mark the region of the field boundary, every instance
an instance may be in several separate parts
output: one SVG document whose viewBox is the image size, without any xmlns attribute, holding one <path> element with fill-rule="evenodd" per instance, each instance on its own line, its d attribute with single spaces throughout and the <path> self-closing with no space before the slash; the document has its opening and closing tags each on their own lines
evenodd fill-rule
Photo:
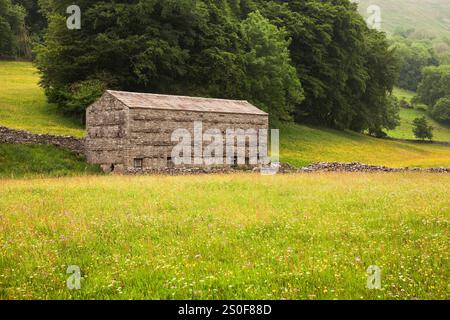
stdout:
<svg viewBox="0 0 450 320">
<path fill-rule="evenodd" d="M 85 139 L 78 139 L 71 136 L 64 136 L 45 134 L 36 134 L 23 130 L 11 129 L 0 125 L 0 143 L 9 144 L 24 144 L 51 145 L 71 151 L 81 156 L 85 156 Z"/>
<path fill-rule="evenodd" d="M 411 172 L 434 173 L 450 173 L 450 168 L 441 167 L 431 168 L 402 167 L 398 168 L 387 167 L 385 166 L 369 165 L 357 162 L 352 162 L 348 163 L 344 162 L 318 162 L 305 167 L 300 168 L 297 172 L 307 173 L 310 172 L 351 172 L 370 173 L 393 172 Z"/>
<path fill-rule="evenodd" d="M 388 137 L 378 137 L 379 139 L 395 141 L 402 142 L 414 143 L 423 144 L 432 144 L 437 145 L 450 146 L 450 142 L 444 141 L 424 140 L 411 139 L 407 139 Z"/>
</svg>

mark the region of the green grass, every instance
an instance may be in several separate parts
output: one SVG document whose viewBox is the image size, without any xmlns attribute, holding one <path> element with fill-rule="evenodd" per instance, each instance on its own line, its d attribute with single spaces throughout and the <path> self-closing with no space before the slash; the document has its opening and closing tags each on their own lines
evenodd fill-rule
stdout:
<svg viewBox="0 0 450 320">
<path fill-rule="evenodd" d="M 450 3 L 446 0 L 359 0 L 359 8 L 363 17 L 368 18 L 366 11 L 369 5 L 377 5 L 381 8 L 382 30 L 390 33 L 394 32 L 396 28 L 400 27 L 407 29 L 426 30 L 432 36 L 450 36 Z"/>
<path fill-rule="evenodd" d="M 295 125 L 284 125 L 280 131 L 280 147 L 281 161 L 289 163 L 296 166 L 303 166 L 314 162 L 327 161 L 352 162 L 356 161 L 368 164 L 384 165 L 392 167 L 438 167 L 442 166 L 446 167 L 450 167 L 450 147 L 444 146 L 398 142 L 373 138 L 368 136 L 352 132 L 336 131 L 336 130 Z"/>
<path fill-rule="evenodd" d="M 395 87 L 393 91 L 393 95 L 396 96 L 399 100 L 403 99 L 410 103 L 412 102 L 412 100 L 416 94 L 415 92 L 407 90 L 397 87 Z"/>
<path fill-rule="evenodd" d="M 246 175 L 171 177 L 94 177 L 3 181 L 0 188 L 0 299 L 414 299 L 449 299 L 448 281 L 450 274 L 448 237 L 450 204 L 450 175 L 409 173 L 401 174 L 329 174 L 277 175 L 275 176 Z M 382 272 L 382 290 L 366 290 L 366 269 L 371 265 L 379 266 Z M 71 291 L 66 288 L 68 265 L 79 265 L 82 274 L 81 291 Z"/>
<path fill-rule="evenodd" d="M 68 151 L 62 150 L 53 146 L 43 145 L 16 145 L 0 144 L 0 178 L 9 178 L 45 176 L 67 176 L 91 174 L 98 174 L 100 169 L 96 166 L 88 165 L 85 160 Z"/>
<path fill-rule="evenodd" d="M 55 105 L 47 103 L 43 90 L 38 86 L 39 76 L 36 69 L 28 62 L 22 62 L 0 61 L 0 125 L 12 128 L 27 130 L 36 133 L 44 133 L 60 135 L 69 135 L 77 137 L 83 137 L 85 133 L 84 128 L 77 122 L 58 113 Z"/>
<path fill-rule="evenodd" d="M 434 135 L 434 140 L 439 141 L 450 141 L 450 126 L 440 123 L 436 121 L 429 116 L 426 111 L 421 110 L 417 109 L 408 109 L 400 108 L 400 114 L 401 122 L 399 126 L 394 130 L 386 131 L 390 137 L 404 139 L 416 139 L 413 133 L 413 123 L 414 119 L 419 118 L 425 116 L 430 125 L 432 125 L 434 129 L 433 133 Z M 404 99 L 410 103 L 412 99 L 416 93 L 409 91 L 395 88 L 394 95 L 400 99 Z"/>
</svg>

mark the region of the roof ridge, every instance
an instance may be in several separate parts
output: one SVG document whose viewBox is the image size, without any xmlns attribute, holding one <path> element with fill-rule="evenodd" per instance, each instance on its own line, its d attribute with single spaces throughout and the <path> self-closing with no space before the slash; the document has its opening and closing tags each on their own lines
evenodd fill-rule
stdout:
<svg viewBox="0 0 450 320">
<path fill-rule="evenodd" d="M 211 98 L 200 97 L 182 96 L 162 94 L 152 93 L 144 93 L 123 91 L 111 90 L 107 90 L 104 92 L 122 103 L 130 109 L 145 108 L 167 110 L 192 111 L 199 112 L 213 112 L 226 113 L 243 114 L 266 115 L 268 114 L 261 110 L 256 106 L 245 100 L 238 100 Z"/>
<path fill-rule="evenodd" d="M 190 96 L 176 95 L 163 94 L 153 93 L 145 93 L 135 92 L 116 90 L 105 90 L 109 93 L 112 94 L 116 93 L 135 94 L 140 94 L 165 97 L 170 97 L 185 98 L 189 99 L 212 100 L 218 101 L 239 102 L 243 102 L 251 104 L 246 100 L 241 100 L 225 99 L 217 98 L 197 97 Z"/>
</svg>

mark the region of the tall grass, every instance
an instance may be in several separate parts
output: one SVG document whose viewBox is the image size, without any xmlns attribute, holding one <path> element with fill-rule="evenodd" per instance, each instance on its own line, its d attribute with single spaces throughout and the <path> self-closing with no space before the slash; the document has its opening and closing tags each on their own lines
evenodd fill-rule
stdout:
<svg viewBox="0 0 450 320">
<path fill-rule="evenodd" d="M 0 187 L 0 299 L 283 299 L 449 299 L 449 249 L 450 175 L 406 173 L 402 174 L 314 174 L 265 177 L 257 175 L 244 175 L 185 177 L 98 177 L 3 181 Z M 66 270 L 69 265 L 79 265 L 82 275 L 81 290 L 68 291 Z M 382 273 L 382 290 L 368 290 L 366 269 L 372 265 L 380 266 Z"/>
</svg>

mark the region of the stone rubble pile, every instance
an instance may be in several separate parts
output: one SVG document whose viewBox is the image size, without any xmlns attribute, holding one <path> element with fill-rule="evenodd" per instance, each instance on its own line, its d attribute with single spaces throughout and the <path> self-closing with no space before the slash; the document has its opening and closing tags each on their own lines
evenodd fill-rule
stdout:
<svg viewBox="0 0 450 320">
<path fill-rule="evenodd" d="M 380 166 L 363 164 L 358 162 L 345 163 L 335 162 L 319 162 L 302 168 L 297 171 L 300 172 L 305 172 L 303 173 L 320 171 L 325 172 L 365 172 L 369 173 L 374 172 L 405 172 L 409 171 L 416 172 L 448 173 L 450 173 L 450 168 L 426 168 L 428 169 L 408 167 L 402 168 L 392 168 L 384 166 Z"/>
</svg>

